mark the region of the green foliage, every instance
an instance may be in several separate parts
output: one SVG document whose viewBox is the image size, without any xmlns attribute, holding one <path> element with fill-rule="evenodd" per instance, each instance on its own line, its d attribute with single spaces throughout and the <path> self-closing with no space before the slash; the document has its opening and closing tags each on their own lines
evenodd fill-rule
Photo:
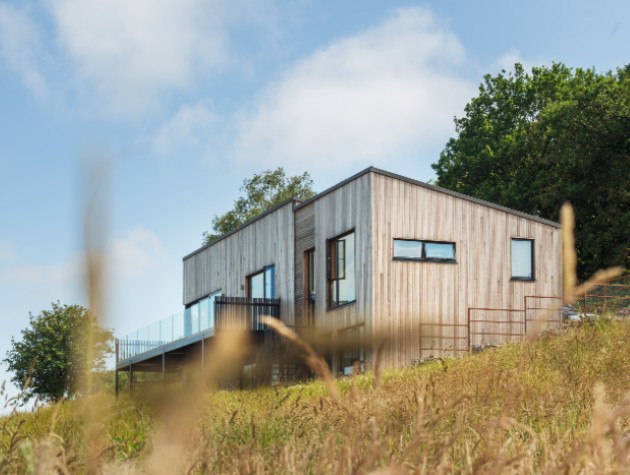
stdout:
<svg viewBox="0 0 630 475">
<path fill-rule="evenodd" d="M 222 215 L 216 216 L 212 219 L 213 232 L 203 232 L 203 245 L 210 243 L 222 235 L 231 231 L 244 223 L 278 204 L 291 198 L 306 200 L 315 195 L 312 186 L 313 182 L 308 172 L 299 175 L 288 177 L 281 166 L 272 171 L 268 170 L 256 175 L 249 179 L 245 179 L 240 189 L 245 195 L 238 198 L 234 203 L 233 209 Z"/>
<path fill-rule="evenodd" d="M 437 173 L 437 185 L 552 220 L 557 220 L 561 204 L 567 200 L 573 204 L 577 216 L 576 235 L 580 277 L 585 278 L 600 268 L 616 265 L 630 266 L 630 251 L 627 231 L 630 226 L 630 91 L 630 64 L 613 72 L 599 74 L 591 69 L 572 69 L 560 64 L 532 69 L 531 74 L 526 73 L 519 63 L 511 73 L 502 72 L 496 76 L 486 75 L 477 95 L 466 107 L 464 116 L 455 120 L 458 136 L 449 140 L 438 161 L 433 167 Z"/>
<path fill-rule="evenodd" d="M 57 400 L 63 397 L 74 397 L 79 391 L 80 377 L 88 370 L 85 343 L 91 325 L 94 336 L 94 361 L 90 368 L 94 370 L 104 370 L 104 357 L 111 352 L 112 333 L 100 327 L 95 318 L 87 309 L 78 305 L 64 305 L 52 302 L 52 310 L 44 310 L 37 316 L 30 315 L 30 327 L 22 330 L 22 338 L 19 342 L 12 338 L 12 347 L 8 352 L 4 361 L 8 364 L 9 370 L 14 373 L 12 380 L 18 387 L 24 387 L 24 394 L 28 398 L 36 395 L 46 400 Z"/>
</svg>

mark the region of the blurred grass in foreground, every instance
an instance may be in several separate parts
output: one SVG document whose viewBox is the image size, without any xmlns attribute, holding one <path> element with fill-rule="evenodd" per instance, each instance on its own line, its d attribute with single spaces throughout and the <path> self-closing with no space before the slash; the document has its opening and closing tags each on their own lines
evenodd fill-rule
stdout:
<svg viewBox="0 0 630 475">
<path fill-rule="evenodd" d="M 82 473 L 91 469 L 86 459 L 84 423 L 92 406 L 105 415 L 98 442 L 98 471 L 105 473 L 372 473 L 592 473 L 627 473 L 630 458 L 630 322 L 604 318 L 593 324 L 586 324 L 532 341 L 509 345 L 456 360 L 438 360 L 421 366 L 386 372 L 377 384 L 371 373 L 335 382 L 340 396 L 333 398 L 322 381 L 282 388 L 262 388 L 246 391 L 213 391 L 197 397 L 175 389 L 161 393 L 145 394 L 143 398 L 115 400 L 110 394 L 95 395 L 83 401 L 68 401 L 30 413 L 15 413 L 0 420 L 0 473 Z"/>
</svg>

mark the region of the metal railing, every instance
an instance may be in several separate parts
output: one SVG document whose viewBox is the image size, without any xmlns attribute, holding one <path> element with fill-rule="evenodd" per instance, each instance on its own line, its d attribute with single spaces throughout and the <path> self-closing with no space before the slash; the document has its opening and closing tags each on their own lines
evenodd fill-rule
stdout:
<svg viewBox="0 0 630 475">
<path fill-rule="evenodd" d="M 251 299 L 239 297 L 225 297 L 221 296 L 214 299 L 214 311 L 200 314 L 191 312 L 187 309 L 126 335 L 122 338 L 116 340 L 117 346 L 117 354 L 116 363 L 152 350 L 173 342 L 190 337 L 207 330 L 230 327 L 243 328 L 254 331 L 266 330 L 266 326 L 261 323 L 261 316 L 267 316 L 280 317 L 280 299 Z"/>
</svg>

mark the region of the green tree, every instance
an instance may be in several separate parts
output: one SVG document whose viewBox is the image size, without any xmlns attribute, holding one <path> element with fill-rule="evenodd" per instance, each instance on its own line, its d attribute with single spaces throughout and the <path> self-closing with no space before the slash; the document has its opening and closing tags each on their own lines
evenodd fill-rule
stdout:
<svg viewBox="0 0 630 475">
<path fill-rule="evenodd" d="M 20 342 L 12 338 L 12 347 L 8 352 L 5 361 L 8 365 L 10 371 L 14 373 L 12 380 L 18 387 L 24 387 L 27 398 L 35 395 L 47 400 L 57 400 L 63 397 L 73 397 L 78 393 L 81 376 L 86 372 L 88 365 L 85 348 L 86 335 L 91 325 L 94 333 L 94 361 L 90 367 L 96 371 L 104 369 L 104 357 L 111 352 L 112 333 L 100 327 L 95 318 L 87 309 L 79 305 L 62 305 L 58 302 L 51 304 L 52 310 L 44 310 L 37 316 L 30 315 L 30 327 L 22 330 L 22 338 Z"/>
<path fill-rule="evenodd" d="M 437 185 L 556 221 L 563 201 L 572 202 L 576 212 L 576 242 L 579 259 L 578 272 L 583 279 L 600 268 L 616 265 L 629 266 L 630 184 L 630 64 L 613 72 L 601 74 L 592 69 L 572 69 L 560 64 L 532 69 L 531 74 L 526 73 L 520 64 L 516 64 L 513 72 L 485 76 L 477 97 L 473 98 L 466 107 L 464 117 L 455 119 L 457 137 L 450 139 L 433 168 L 437 173 Z"/>
<path fill-rule="evenodd" d="M 283 168 L 279 167 L 274 170 L 268 170 L 243 181 L 240 191 L 246 193 L 235 201 L 232 209 L 224 214 L 215 216 L 212 221 L 212 232 L 203 232 L 203 245 L 209 244 L 222 235 L 231 231 L 247 221 L 266 211 L 276 205 L 291 198 L 306 200 L 316 195 L 312 188 L 313 182 L 308 172 L 294 176 L 287 176 Z"/>
</svg>

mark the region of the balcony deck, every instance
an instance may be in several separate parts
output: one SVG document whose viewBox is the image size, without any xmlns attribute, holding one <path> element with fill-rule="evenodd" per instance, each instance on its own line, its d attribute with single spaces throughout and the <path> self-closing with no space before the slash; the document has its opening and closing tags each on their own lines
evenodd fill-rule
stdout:
<svg viewBox="0 0 630 475">
<path fill-rule="evenodd" d="M 204 311 L 195 312 L 188 309 L 125 336 L 116 340 L 116 391 L 118 392 L 118 372 L 129 372 L 131 379 L 133 371 L 146 372 L 169 372 L 180 370 L 186 362 L 197 358 L 198 353 L 203 356 L 205 344 L 211 341 L 222 328 L 243 328 L 250 332 L 256 341 L 262 342 L 264 333 L 269 329 L 260 321 L 263 316 L 271 316 L 279 319 L 280 299 L 273 299 L 230 297 L 219 296 L 214 299 L 213 305 Z"/>
</svg>

